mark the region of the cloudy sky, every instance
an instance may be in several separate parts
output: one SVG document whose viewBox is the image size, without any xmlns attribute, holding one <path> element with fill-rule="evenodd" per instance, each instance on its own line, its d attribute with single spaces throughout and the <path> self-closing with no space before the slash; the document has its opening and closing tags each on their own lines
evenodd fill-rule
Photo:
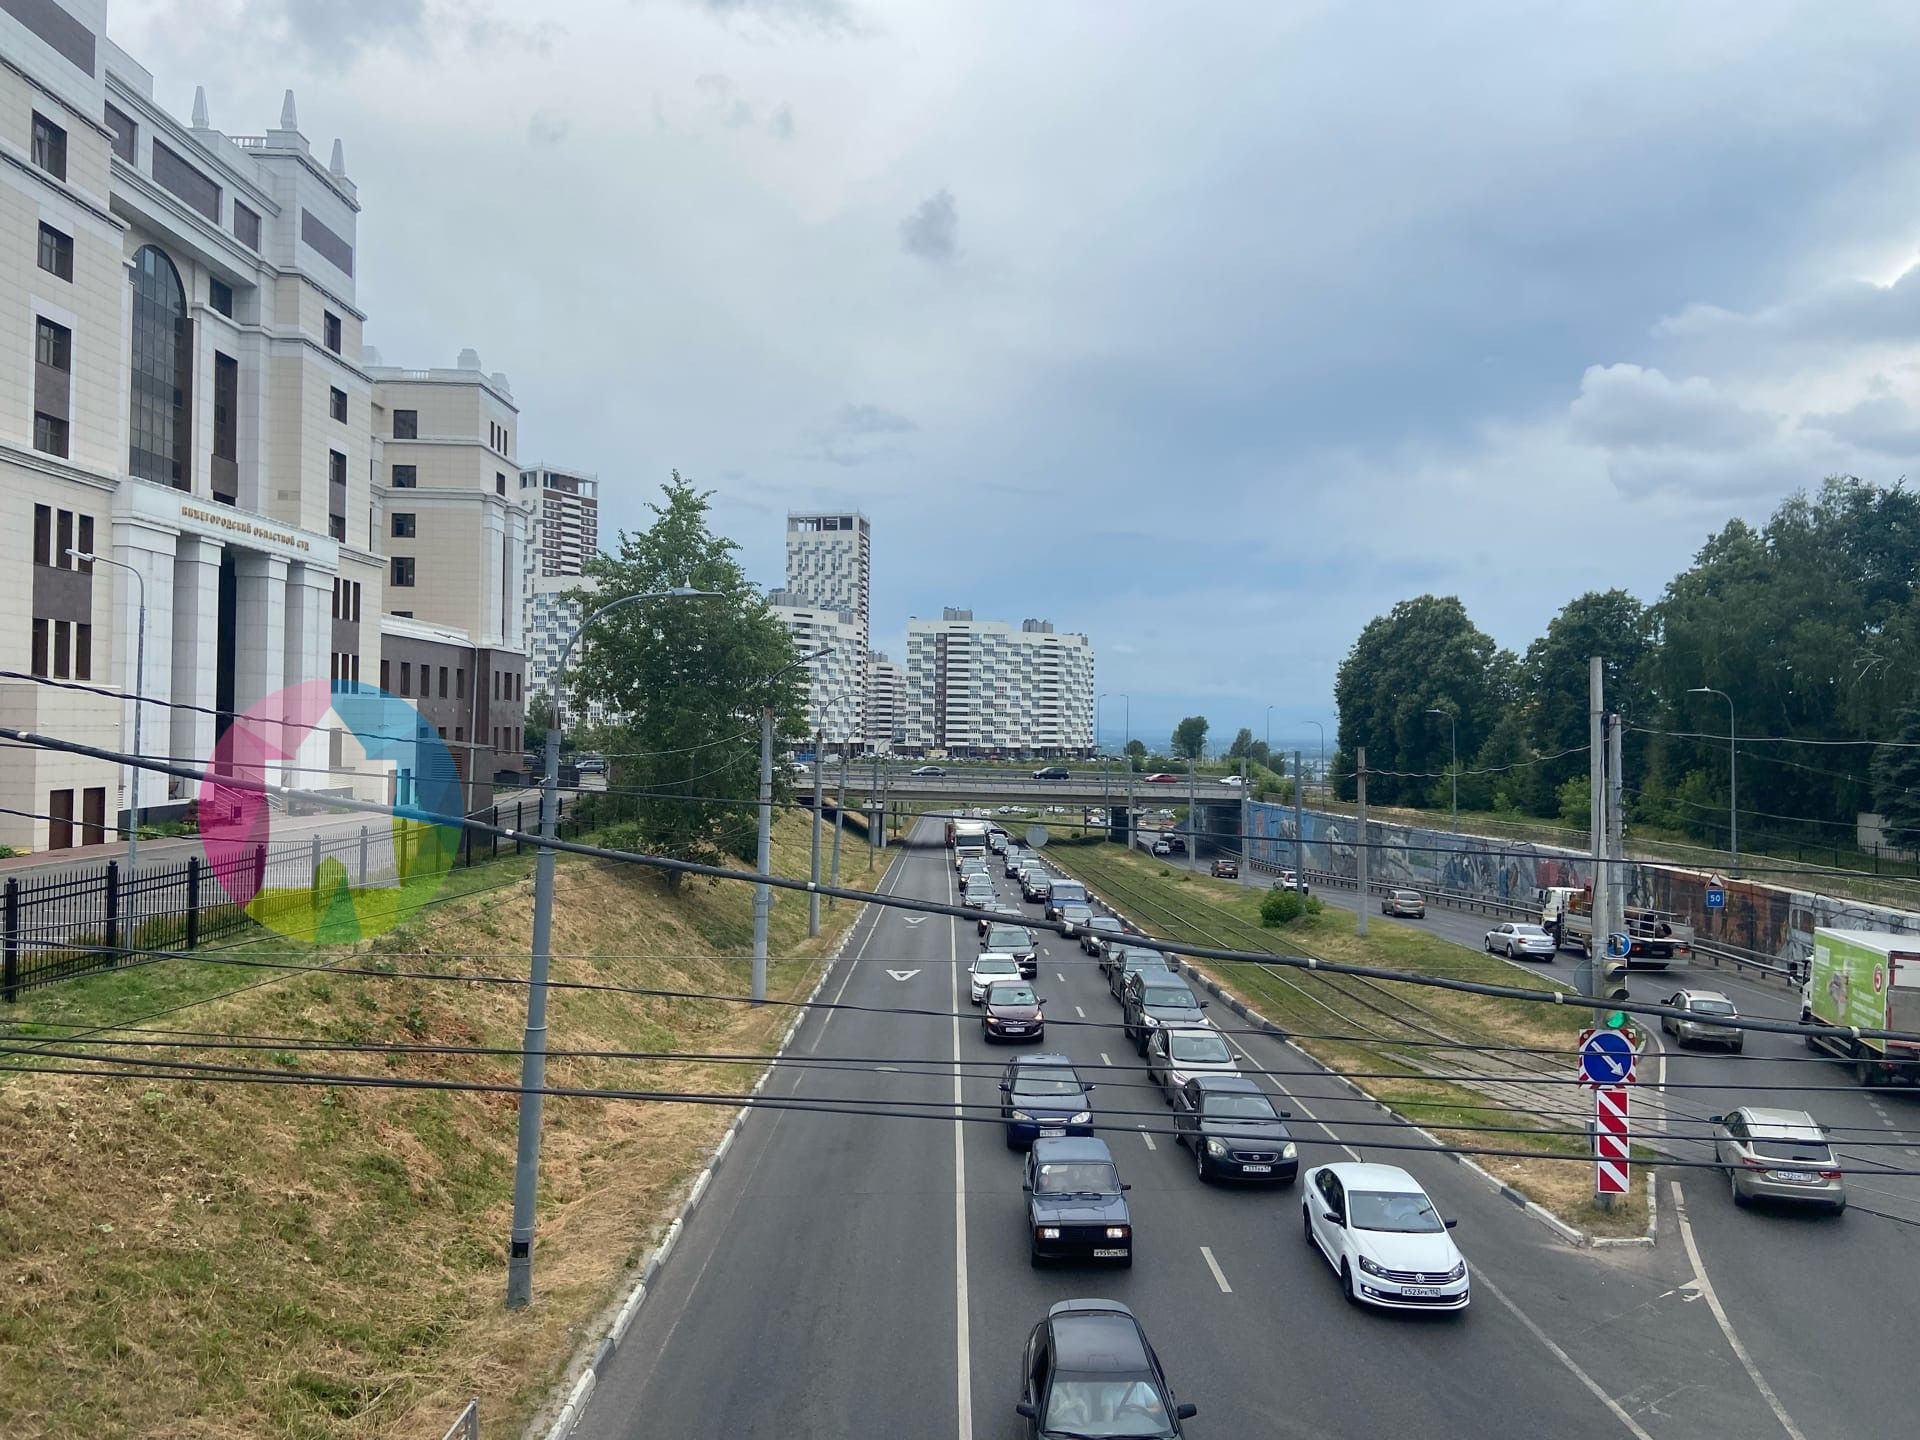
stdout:
<svg viewBox="0 0 1920 1440">
<path fill-rule="evenodd" d="M 111 0 L 110 28 L 182 116 L 203 83 L 216 127 L 242 134 L 270 126 L 288 85 L 317 152 L 339 135 L 362 200 L 360 300 L 387 363 L 447 365 L 464 345 L 510 375 L 522 410 L 521 454 L 598 470 L 608 528 L 645 524 L 644 500 L 673 466 L 717 491 L 718 516 L 758 579 L 778 584 L 786 509 L 860 507 L 874 522 L 876 645 L 900 652 L 906 617 L 969 604 L 983 618 L 1047 617 L 1095 638 L 1105 733 L 1117 738 L 1124 692 L 1135 732 L 1157 740 L 1186 712 L 1291 738 L 1330 718 L 1333 670 L 1367 618 L 1420 591 L 1455 592 L 1499 642 L 1521 649 L 1573 594 L 1620 583 L 1649 599 L 1730 514 L 1763 518 L 1786 493 L 1837 471 L 1892 482 L 1920 456 L 1919 8 L 1911 4 L 1454 0 L 1446 4 L 1108 0 Z"/>
</svg>

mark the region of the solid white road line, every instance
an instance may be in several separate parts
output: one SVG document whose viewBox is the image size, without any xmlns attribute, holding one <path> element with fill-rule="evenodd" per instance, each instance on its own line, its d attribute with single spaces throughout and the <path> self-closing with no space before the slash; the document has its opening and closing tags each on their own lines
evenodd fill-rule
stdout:
<svg viewBox="0 0 1920 1440">
<path fill-rule="evenodd" d="M 1604 1405 L 1636 1440 L 1653 1440 L 1646 1430 L 1637 1423 L 1618 1401 L 1604 1391 L 1597 1382 L 1548 1336 L 1542 1328 L 1485 1276 L 1484 1271 L 1476 1269 L 1473 1274 L 1472 1289 L 1486 1291 L 1513 1314 L 1522 1324 L 1578 1381 Z"/>
<path fill-rule="evenodd" d="M 866 935 L 846 968 L 846 972 L 836 992 L 833 1004 L 838 1006 L 852 976 L 874 935 L 880 927 L 886 912 L 875 913 Z M 905 850 L 892 864 L 894 872 L 885 877 L 882 892 L 890 895 L 904 869 Z M 823 1017 L 822 1023 L 808 1047 L 809 1053 L 815 1053 L 836 1011 L 830 1008 Z"/>
<path fill-rule="evenodd" d="M 1231 1294 L 1232 1289 L 1209 1247 L 1201 1246 L 1200 1251 L 1221 1292 Z"/>
<path fill-rule="evenodd" d="M 959 1001 L 959 977 L 957 949 L 958 920 L 949 925 L 952 980 L 952 1047 L 954 1067 L 953 1092 L 954 1108 L 956 1329 L 957 1383 L 957 1440 L 972 1440 L 970 1340 L 970 1306 L 968 1280 L 965 1157 L 965 1133 Z M 948 874 L 949 905 L 952 901 L 952 874 Z"/>
<path fill-rule="evenodd" d="M 1791 1440 L 1807 1440 L 1752 1359 L 1735 1331 L 1710 1281 L 1699 1253 L 1686 1211 L 1683 1191 L 1678 1181 L 1671 1181 L 1671 1186 L 1679 1230 L 1690 1262 L 1693 1268 L 1696 1287 L 1707 1303 L 1731 1349 L 1755 1385 L 1762 1398 Z"/>
</svg>

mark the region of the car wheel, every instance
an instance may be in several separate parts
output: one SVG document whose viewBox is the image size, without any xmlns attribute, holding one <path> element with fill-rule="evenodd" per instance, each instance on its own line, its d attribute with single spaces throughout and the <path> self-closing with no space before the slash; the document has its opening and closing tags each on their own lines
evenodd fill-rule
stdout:
<svg viewBox="0 0 1920 1440">
<path fill-rule="evenodd" d="M 1734 1040 L 1729 1047 L 1729 1053 L 1737 1055 L 1743 1053 L 1743 1040 Z"/>
<path fill-rule="evenodd" d="M 1309 1210 L 1304 1204 L 1301 1211 L 1304 1240 L 1310 1246 L 1316 1246 Z"/>
<path fill-rule="evenodd" d="M 1194 1144 L 1193 1149 L 1196 1166 L 1196 1178 L 1203 1183 L 1208 1179 L 1205 1161 L 1204 1145 Z"/>
<path fill-rule="evenodd" d="M 1486 953 L 1492 954 L 1494 949 L 1491 937 L 1489 936 L 1483 941 L 1483 947 Z"/>
<path fill-rule="evenodd" d="M 1728 1175 L 1731 1199 L 1736 1208 L 1745 1208 L 1749 1201 L 1739 1187 L 1736 1173 L 1734 1169 L 1729 1166 Z"/>
<path fill-rule="evenodd" d="M 1508 960 L 1512 961 L 1516 958 L 1512 942 L 1508 942 L 1505 953 Z"/>
<path fill-rule="evenodd" d="M 1353 1279 L 1351 1270 L 1347 1262 L 1343 1259 L 1340 1270 L 1340 1283 L 1344 1297 L 1349 1303 L 1357 1306 L 1360 1302 Z"/>
</svg>

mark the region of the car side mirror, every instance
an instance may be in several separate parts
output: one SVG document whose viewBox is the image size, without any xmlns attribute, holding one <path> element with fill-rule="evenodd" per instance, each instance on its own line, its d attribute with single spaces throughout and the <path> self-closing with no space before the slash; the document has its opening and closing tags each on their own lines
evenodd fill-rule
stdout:
<svg viewBox="0 0 1920 1440">
<path fill-rule="evenodd" d="M 1326 1222 L 1343 1227 L 1344 1223 L 1339 1215 L 1331 1211 L 1324 1213 L 1323 1218 Z"/>
<path fill-rule="evenodd" d="M 1456 1227 L 1458 1223 L 1457 1219 L 1446 1219 L 1442 1222 L 1447 1230 L 1452 1230 Z"/>
<path fill-rule="evenodd" d="M 1010 1083 L 1004 1080 L 998 1083 L 998 1089 L 1003 1092 L 1006 1092 L 1010 1090 Z"/>
<path fill-rule="evenodd" d="M 1713 1125 L 1724 1125 L 1727 1118 L 1723 1115 L 1715 1115 L 1706 1118 L 1706 1123 Z"/>
<path fill-rule="evenodd" d="M 1036 1406 L 1030 1402 L 1022 1401 L 1015 1404 L 1016 1413 L 1027 1419 L 1037 1419 L 1038 1413 Z"/>
<path fill-rule="evenodd" d="M 1123 1193 L 1131 1190 L 1132 1186 L 1130 1182 L 1123 1182 L 1120 1187 L 1120 1188 Z"/>
<path fill-rule="evenodd" d="M 1204 1002 L 1200 1002 L 1200 1008 L 1205 1009 L 1210 1007 L 1210 1002 L 1202 1001 Z"/>
<path fill-rule="evenodd" d="M 1082 1087 L 1084 1093 L 1089 1093 L 1093 1091 L 1095 1087 L 1094 1082 L 1083 1082 Z"/>
<path fill-rule="evenodd" d="M 1189 1402 L 1184 1402 L 1177 1405 L 1175 1411 L 1175 1419 L 1184 1420 L 1194 1418 L 1198 1412 L 1196 1404 Z"/>
<path fill-rule="evenodd" d="M 1820 1131 L 1823 1135 L 1830 1136 L 1833 1132 L 1832 1127 L 1828 1124 L 1824 1123 L 1820 1123 L 1818 1127 Z"/>
<path fill-rule="evenodd" d="M 1289 1110 L 1280 1110 L 1278 1113 L 1281 1119 L 1286 1119 L 1293 1118 L 1293 1113 Z"/>
</svg>

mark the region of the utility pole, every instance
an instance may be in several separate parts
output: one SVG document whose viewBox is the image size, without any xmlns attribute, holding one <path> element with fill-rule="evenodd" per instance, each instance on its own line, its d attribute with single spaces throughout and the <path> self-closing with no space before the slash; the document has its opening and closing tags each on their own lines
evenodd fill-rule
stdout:
<svg viewBox="0 0 1920 1440">
<path fill-rule="evenodd" d="M 1359 902 L 1356 907 L 1356 935 L 1364 938 L 1368 933 L 1369 858 L 1366 785 L 1367 773 L 1366 748 L 1360 745 L 1356 750 L 1357 774 L 1357 870 L 1359 893 Z"/>
<path fill-rule="evenodd" d="M 877 751 L 872 758 L 872 768 L 866 814 L 869 846 L 869 872 L 874 868 L 876 848 L 875 836 L 876 804 L 879 788 L 879 756 Z"/>
<path fill-rule="evenodd" d="M 821 815 L 823 800 L 824 754 L 824 729 L 816 729 L 813 761 L 814 795 L 811 821 L 810 878 L 812 888 L 809 893 L 809 937 L 817 937 L 820 930 L 820 898 L 818 891 L 821 875 Z"/>
<path fill-rule="evenodd" d="M 1304 783 L 1301 752 L 1296 749 L 1294 774 L 1295 782 L 1293 790 L 1295 833 L 1295 867 L 1302 894 L 1306 894 L 1306 860 L 1302 792 Z"/>
<path fill-rule="evenodd" d="M 836 889 L 839 884 L 843 821 L 846 799 L 849 759 L 843 747 L 836 799 L 836 811 L 832 851 L 830 885 Z M 829 897 L 828 908 L 834 908 L 834 899 Z"/>
<path fill-rule="evenodd" d="M 774 712 L 770 705 L 762 709 L 762 721 L 758 823 L 757 869 L 762 876 L 771 872 L 772 751 Z M 771 891 L 765 881 L 756 882 L 753 913 L 752 999 L 755 1005 L 764 1004 L 766 997 L 768 946 L 768 925 Z"/>
<path fill-rule="evenodd" d="M 1240 775 L 1241 779 L 1240 840 L 1239 870 L 1242 883 L 1250 878 L 1250 821 L 1251 813 L 1250 786 L 1248 782 L 1249 767 L 1247 758 L 1243 756 L 1241 760 Z"/>
<path fill-rule="evenodd" d="M 1576 983 L 1579 993 L 1590 998 L 1598 994 L 1596 954 L 1604 945 L 1605 937 L 1610 934 L 1610 879 L 1607 866 L 1606 783 L 1607 744 L 1604 709 L 1604 663 L 1602 657 L 1594 656 L 1589 660 L 1590 812 L 1590 851 L 1592 858 L 1591 942 L 1576 966 Z"/>
<path fill-rule="evenodd" d="M 1204 753 L 1204 741 L 1202 739 L 1195 755 L 1189 757 L 1189 782 L 1190 797 L 1188 822 L 1190 835 L 1189 865 L 1197 861 L 1199 848 L 1199 816 L 1197 775 L 1200 758 Z"/>
</svg>

